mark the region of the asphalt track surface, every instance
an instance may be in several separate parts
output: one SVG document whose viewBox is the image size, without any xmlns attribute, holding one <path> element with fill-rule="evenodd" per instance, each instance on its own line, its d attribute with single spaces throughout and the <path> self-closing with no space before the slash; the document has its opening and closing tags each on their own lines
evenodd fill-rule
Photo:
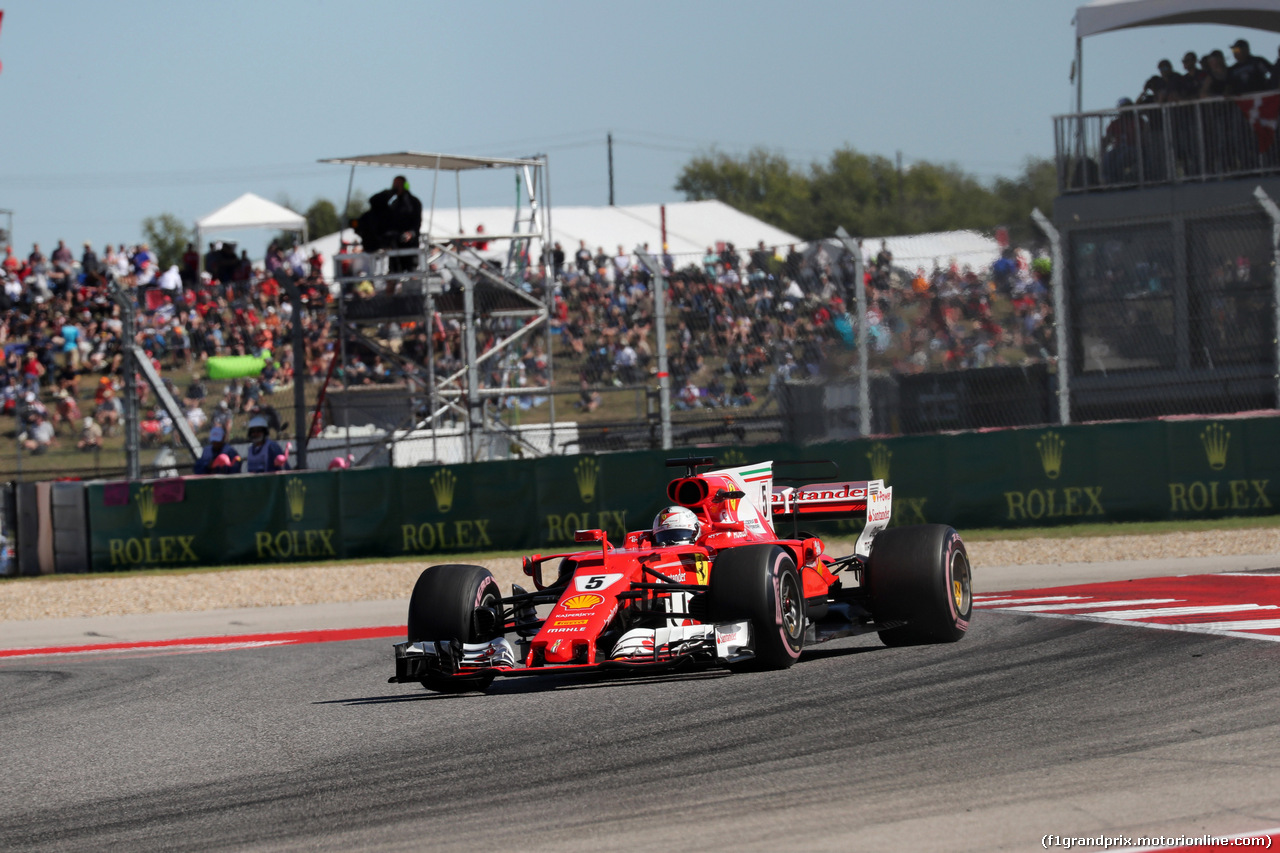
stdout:
<svg viewBox="0 0 1280 853">
<path fill-rule="evenodd" d="M 0 849 L 241 850 L 992 850 L 1040 850 L 1042 836 L 1230 834 L 1280 826 L 1280 643 L 981 610 L 960 644 L 888 650 L 873 635 L 816 647 L 789 671 L 725 674 L 715 672 L 603 681 L 564 678 L 498 680 L 487 695 L 435 696 L 415 686 L 386 684 L 392 668 L 389 640 L 375 639 L 192 653 L 173 649 L 0 659 Z"/>
</svg>

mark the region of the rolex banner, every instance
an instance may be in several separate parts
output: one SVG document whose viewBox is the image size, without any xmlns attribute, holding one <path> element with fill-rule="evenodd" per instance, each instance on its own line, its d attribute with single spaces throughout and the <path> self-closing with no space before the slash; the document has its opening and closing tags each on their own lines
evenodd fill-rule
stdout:
<svg viewBox="0 0 1280 853">
<path fill-rule="evenodd" d="M 726 467 L 758 461 L 830 459 L 838 464 L 840 479 L 885 479 L 893 488 L 893 525 L 946 521 L 960 529 L 1271 514 L 1280 500 L 1280 421 L 1274 417 L 1125 423 L 862 440 L 820 445 L 710 448 L 664 452 L 649 451 L 446 466 L 186 478 L 180 481 L 92 484 L 87 487 L 93 569 L 104 571 L 152 567 L 325 560 L 338 557 L 419 556 L 428 561 L 451 554 L 497 550 L 554 552 L 575 550 L 574 531 L 599 527 L 618 543 L 626 531 L 647 527 L 666 501 L 665 484 L 684 471 L 663 465 L 668 456 L 713 455 Z M 815 532 L 855 534 L 861 527 L 860 519 L 811 526 Z M 778 469 L 775 474 L 815 474 L 823 466 L 805 465 L 799 471 Z"/>
</svg>

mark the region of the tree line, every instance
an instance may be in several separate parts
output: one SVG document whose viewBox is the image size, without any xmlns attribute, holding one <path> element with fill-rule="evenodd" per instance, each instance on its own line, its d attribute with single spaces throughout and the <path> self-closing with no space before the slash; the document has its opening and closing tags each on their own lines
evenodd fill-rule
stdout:
<svg viewBox="0 0 1280 853">
<path fill-rule="evenodd" d="M 1028 157 L 1020 175 L 986 184 L 952 165 L 918 161 L 901 170 L 889 158 L 863 154 L 847 146 L 832 153 L 827 161 L 798 166 L 783 156 L 757 147 L 741 158 L 715 151 L 694 157 L 684 166 L 674 187 L 690 200 L 716 199 L 806 240 L 831 237 L 839 225 L 855 236 L 872 237 L 968 229 L 989 232 L 1006 225 L 1014 244 L 1038 243 L 1044 239 L 1029 216 L 1035 207 L 1050 215 L 1057 185 L 1054 161 Z"/>
</svg>

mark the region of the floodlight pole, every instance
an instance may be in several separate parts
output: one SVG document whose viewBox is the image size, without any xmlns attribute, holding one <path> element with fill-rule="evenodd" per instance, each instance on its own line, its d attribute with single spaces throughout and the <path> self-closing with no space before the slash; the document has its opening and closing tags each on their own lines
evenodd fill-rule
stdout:
<svg viewBox="0 0 1280 853">
<path fill-rule="evenodd" d="M 857 340 L 859 371 L 859 434 L 864 437 L 871 433 L 871 425 L 869 393 L 867 324 L 867 304 L 861 247 L 857 241 L 852 238 L 842 226 L 837 226 L 836 235 L 845 247 L 854 257 L 854 268 L 856 303 L 854 313 L 854 327 Z"/>
<path fill-rule="evenodd" d="M 292 275 L 278 270 L 277 277 L 284 288 L 292 308 L 292 324 L 291 345 L 293 360 L 296 456 L 295 469 L 306 470 L 307 419 L 306 392 L 304 381 L 306 375 L 305 340 L 303 325 L 303 305 L 300 291 Z"/>
<path fill-rule="evenodd" d="M 1059 421 L 1063 425 L 1070 424 L 1070 372 L 1067 333 L 1068 328 L 1065 301 L 1063 258 L 1060 233 L 1039 209 L 1034 208 L 1031 215 L 1036 224 L 1050 240 L 1052 259 L 1051 283 L 1055 320 L 1056 357 L 1057 365 Z"/>
<path fill-rule="evenodd" d="M 136 331 L 135 320 L 136 308 L 130 295 L 116 282 L 112 280 L 109 290 L 110 296 L 121 309 L 122 331 L 121 349 L 124 378 L 123 402 L 127 480 L 134 481 L 141 479 L 140 461 L 138 405 L 136 367 L 134 363 Z"/>
<path fill-rule="evenodd" d="M 670 381 L 668 365 L 666 322 L 666 279 L 662 265 L 650 254 L 642 251 L 641 247 L 637 245 L 636 254 L 649 270 L 654 280 L 653 290 L 655 313 L 655 329 L 657 337 L 657 348 L 661 434 L 662 450 L 669 450 L 672 446 L 672 436 L 670 390 Z"/>
</svg>

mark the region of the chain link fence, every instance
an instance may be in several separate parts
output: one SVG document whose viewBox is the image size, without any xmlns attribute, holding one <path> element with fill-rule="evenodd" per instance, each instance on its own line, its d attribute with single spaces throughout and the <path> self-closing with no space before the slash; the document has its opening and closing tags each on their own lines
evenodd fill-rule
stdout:
<svg viewBox="0 0 1280 853">
<path fill-rule="evenodd" d="M 1272 222 L 1260 205 L 1198 211 L 1194 216 L 1125 220 L 1068 230 L 1063 237 L 1067 258 L 1071 368 L 1071 420 L 1076 421 L 1143 418 L 1181 414 L 1228 413 L 1276 406 L 1276 292 Z"/>
</svg>

